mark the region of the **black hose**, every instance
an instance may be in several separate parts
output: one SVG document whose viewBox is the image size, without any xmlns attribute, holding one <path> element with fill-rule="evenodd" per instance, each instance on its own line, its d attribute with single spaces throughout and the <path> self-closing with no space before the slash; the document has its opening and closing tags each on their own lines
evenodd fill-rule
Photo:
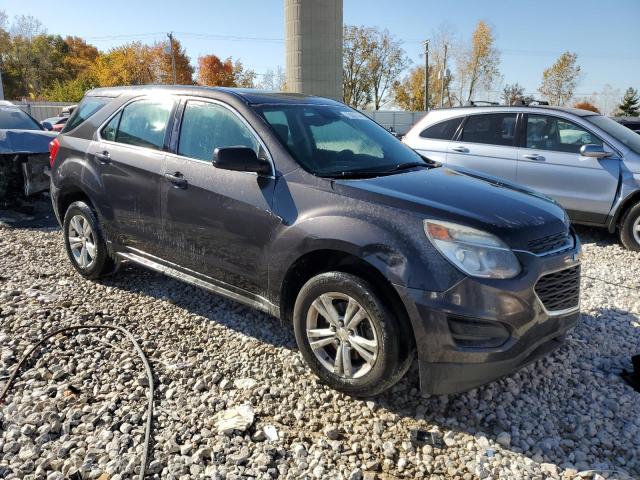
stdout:
<svg viewBox="0 0 640 480">
<path fill-rule="evenodd" d="M 140 480 L 144 479 L 150 446 L 150 438 L 152 426 L 154 387 L 152 372 L 151 368 L 144 353 L 137 342 L 134 336 L 127 330 L 119 326 L 111 325 L 77 325 L 63 328 L 48 334 L 28 350 L 21 359 L 11 375 L 0 396 L 0 403 L 1 405 L 16 379 L 20 369 L 25 362 L 33 353 L 38 348 L 49 339 L 59 334 L 74 331 L 85 329 L 94 330 L 116 330 L 122 333 L 131 340 L 136 351 L 144 364 L 149 384 L 149 389 L 147 417 L 141 465 L 139 477 Z"/>
</svg>

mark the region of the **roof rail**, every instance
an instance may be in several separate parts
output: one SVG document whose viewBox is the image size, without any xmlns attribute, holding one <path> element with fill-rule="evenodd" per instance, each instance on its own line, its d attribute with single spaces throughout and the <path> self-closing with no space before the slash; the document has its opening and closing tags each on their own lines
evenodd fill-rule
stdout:
<svg viewBox="0 0 640 480">
<path fill-rule="evenodd" d="M 465 106 L 479 106 L 483 105 L 488 106 L 497 106 L 500 104 L 497 102 L 488 101 L 480 100 L 469 100 L 466 104 Z"/>
<path fill-rule="evenodd" d="M 549 105 L 548 101 L 536 100 L 532 98 L 519 98 L 514 102 L 514 106 L 547 106 Z"/>
</svg>

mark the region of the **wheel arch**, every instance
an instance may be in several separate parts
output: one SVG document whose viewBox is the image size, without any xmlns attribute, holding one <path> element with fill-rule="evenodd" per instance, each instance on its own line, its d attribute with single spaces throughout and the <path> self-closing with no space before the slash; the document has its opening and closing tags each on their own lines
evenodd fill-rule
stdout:
<svg viewBox="0 0 640 480">
<path fill-rule="evenodd" d="M 610 233 L 614 233 L 619 227 L 627 212 L 636 205 L 640 203 L 640 190 L 637 190 L 626 197 L 618 207 L 611 220 L 609 223 L 608 229 Z"/>
</svg>

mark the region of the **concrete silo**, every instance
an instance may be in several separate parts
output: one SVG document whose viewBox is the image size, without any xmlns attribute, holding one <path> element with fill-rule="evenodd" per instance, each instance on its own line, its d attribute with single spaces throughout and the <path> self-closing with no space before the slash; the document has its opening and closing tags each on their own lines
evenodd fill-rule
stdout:
<svg viewBox="0 0 640 480">
<path fill-rule="evenodd" d="M 342 101 L 342 64 L 343 0 L 285 0 L 286 77 L 286 86 L 288 91 L 323 96 Z"/>
</svg>

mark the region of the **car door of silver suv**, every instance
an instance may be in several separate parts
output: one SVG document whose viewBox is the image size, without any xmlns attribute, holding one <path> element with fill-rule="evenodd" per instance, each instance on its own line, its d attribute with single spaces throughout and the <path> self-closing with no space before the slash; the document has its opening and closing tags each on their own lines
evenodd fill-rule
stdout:
<svg viewBox="0 0 640 480">
<path fill-rule="evenodd" d="M 517 117 L 517 112 L 501 112 L 497 113 L 485 113 L 468 115 L 459 134 L 449 143 L 447 152 L 446 163 L 455 166 L 460 166 L 481 172 L 496 177 L 510 181 L 516 181 L 517 157 L 517 148 L 515 144 Z"/>
<path fill-rule="evenodd" d="M 593 223 L 604 223 L 611 209 L 618 186 L 619 178 L 620 160 L 614 150 L 586 127 L 564 117 L 556 115 L 527 113 L 523 123 L 525 129 L 522 147 L 518 151 L 517 183 L 550 196 L 560 203 L 568 212 L 572 220 Z M 580 147 L 586 144 L 602 145 L 613 155 L 600 159 L 580 156 Z"/>
</svg>

